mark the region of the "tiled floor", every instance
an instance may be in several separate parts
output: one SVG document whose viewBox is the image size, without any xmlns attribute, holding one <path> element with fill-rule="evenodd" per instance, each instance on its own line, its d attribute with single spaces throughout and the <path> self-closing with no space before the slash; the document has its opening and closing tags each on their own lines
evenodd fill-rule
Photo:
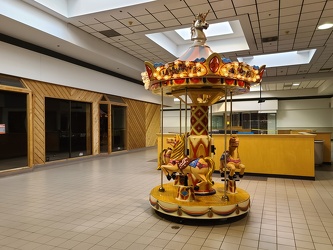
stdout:
<svg viewBox="0 0 333 250">
<path fill-rule="evenodd" d="M 156 148 L 150 148 L 124 154 L 93 157 L 86 159 L 67 161 L 37 169 L 32 172 L 0 178 L 0 249 L 75 249 L 79 250 L 92 249 L 96 250 L 109 249 L 150 249 L 154 250 L 165 249 L 173 250 L 178 249 L 192 250 L 201 249 L 239 249 L 243 250 L 254 249 L 318 249 L 322 250 L 333 249 L 333 172 L 325 170 L 316 172 L 316 181 L 273 178 L 245 178 L 237 185 L 251 194 L 252 207 L 248 215 L 238 221 L 208 224 L 201 222 L 179 224 L 160 218 L 149 205 L 148 196 L 151 189 L 160 184 L 160 171 L 156 171 Z M 214 181 L 221 181 L 216 173 Z"/>
</svg>

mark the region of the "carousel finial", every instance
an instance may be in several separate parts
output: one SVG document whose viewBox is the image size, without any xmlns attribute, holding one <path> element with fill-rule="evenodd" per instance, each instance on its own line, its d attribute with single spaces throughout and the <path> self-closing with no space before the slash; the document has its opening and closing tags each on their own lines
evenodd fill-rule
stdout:
<svg viewBox="0 0 333 250">
<path fill-rule="evenodd" d="M 199 14 L 195 16 L 195 19 L 192 24 L 191 29 L 191 40 L 194 41 L 194 45 L 204 45 L 207 39 L 204 32 L 203 33 L 203 29 L 207 29 L 209 26 L 210 25 L 206 22 L 206 18 L 209 12 L 209 10 L 205 13 L 199 13 Z"/>
</svg>

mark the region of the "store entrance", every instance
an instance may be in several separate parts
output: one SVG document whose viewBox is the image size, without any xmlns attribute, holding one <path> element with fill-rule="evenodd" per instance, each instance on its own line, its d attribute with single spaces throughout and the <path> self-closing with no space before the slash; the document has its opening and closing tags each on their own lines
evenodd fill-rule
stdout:
<svg viewBox="0 0 333 250">
<path fill-rule="evenodd" d="M 126 143 L 127 138 L 126 135 L 126 112 L 127 106 L 123 99 L 119 97 L 110 95 L 104 95 L 100 101 L 99 107 L 100 113 L 100 153 L 109 153 L 117 151 L 125 150 L 127 146 Z"/>
<path fill-rule="evenodd" d="M 126 146 L 126 107 L 124 106 L 120 106 L 112 105 L 111 107 L 112 127 L 112 151 L 117 151 L 124 150 Z"/>
<path fill-rule="evenodd" d="M 0 90 L 0 171 L 28 166 L 28 146 L 27 140 L 28 136 L 27 131 L 27 94 L 23 93 L 4 91 Z"/>
</svg>

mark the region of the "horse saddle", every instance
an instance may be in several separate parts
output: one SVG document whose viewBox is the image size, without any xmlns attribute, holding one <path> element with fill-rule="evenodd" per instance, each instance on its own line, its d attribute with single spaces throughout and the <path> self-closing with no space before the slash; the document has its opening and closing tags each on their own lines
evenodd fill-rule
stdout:
<svg viewBox="0 0 333 250">
<path fill-rule="evenodd" d="M 194 159 L 188 158 L 190 157 L 186 157 L 184 158 L 179 162 L 178 167 L 181 171 L 187 167 Z"/>
</svg>

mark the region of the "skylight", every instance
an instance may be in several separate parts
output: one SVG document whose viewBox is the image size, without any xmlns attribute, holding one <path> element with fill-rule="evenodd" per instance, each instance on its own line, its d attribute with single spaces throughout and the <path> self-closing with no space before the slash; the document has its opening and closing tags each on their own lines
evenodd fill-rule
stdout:
<svg viewBox="0 0 333 250">
<path fill-rule="evenodd" d="M 225 35 L 229 34 L 233 34 L 233 31 L 231 27 L 229 22 L 220 22 L 222 23 L 218 23 L 209 25 L 209 27 L 205 32 L 206 37 L 211 37 Z M 189 28 L 182 28 L 184 29 L 180 29 L 174 30 L 185 40 L 189 40 L 191 39 L 191 35 L 189 31 Z"/>
<path fill-rule="evenodd" d="M 250 65 L 263 65 L 265 64 L 267 68 L 270 67 L 275 67 L 286 66 L 295 65 L 306 64 L 310 62 L 316 51 L 316 49 L 308 49 L 310 50 L 293 51 L 281 53 L 277 53 L 261 55 L 246 57 L 237 57 L 238 61 L 243 62 L 245 62 Z"/>
<path fill-rule="evenodd" d="M 217 53 L 223 53 L 246 50 L 250 50 L 245 37 L 239 20 L 235 20 L 231 21 L 213 24 L 210 24 L 208 29 L 204 31 L 206 36 L 211 38 L 207 40 L 207 44 L 211 49 L 211 50 Z M 146 36 L 158 45 L 172 54 L 177 57 L 179 57 L 194 43 L 190 40 L 191 36 L 191 27 L 180 29 L 172 31 L 161 32 L 157 33 L 146 34 Z"/>
<path fill-rule="evenodd" d="M 120 0 L 122 1 L 116 0 L 96 0 L 92 1 L 82 0 L 56 0 L 58 1 L 50 0 L 33 0 L 37 3 L 67 18 L 72 17 L 99 12 L 103 11 L 116 9 L 146 3 L 156 1 L 154 0 Z"/>
</svg>

